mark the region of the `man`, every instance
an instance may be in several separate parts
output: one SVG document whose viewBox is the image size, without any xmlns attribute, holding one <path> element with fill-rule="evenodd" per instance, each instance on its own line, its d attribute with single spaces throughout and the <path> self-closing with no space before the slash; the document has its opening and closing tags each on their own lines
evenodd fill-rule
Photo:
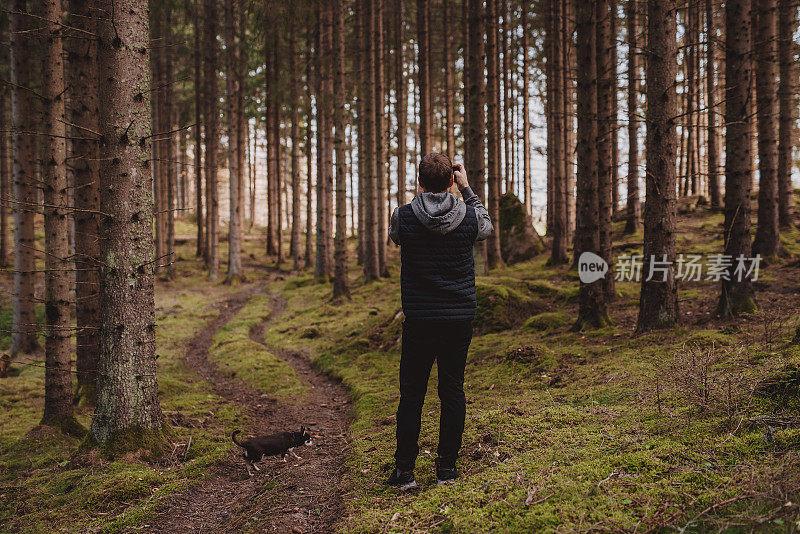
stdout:
<svg viewBox="0 0 800 534">
<path fill-rule="evenodd" d="M 417 454 L 423 404 L 433 360 L 437 361 L 441 410 L 436 472 L 439 485 L 457 479 L 456 460 L 461 445 L 466 409 L 463 387 L 466 358 L 472 335 L 472 322 L 476 309 L 476 301 L 473 247 L 475 241 L 485 239 L 494 231 L 489 215 L 469 186 L 463 165 L 453 165 L 447 156 L 432 152 L 421 159 L 418 178 L 421 191 L 409 204 L 398 207 L 392 215 L 389 235 L 393 242 L 401 246 L 401 297 L 405 320 L 403 324 L 400 375 L 401 396 L 397 413 L 395 467 L 387 483 L 402 490 L 417 487 L 413 471 Z M 463 203 L 448 191 L 455 181 L 462 195 Z"/>
</svg>

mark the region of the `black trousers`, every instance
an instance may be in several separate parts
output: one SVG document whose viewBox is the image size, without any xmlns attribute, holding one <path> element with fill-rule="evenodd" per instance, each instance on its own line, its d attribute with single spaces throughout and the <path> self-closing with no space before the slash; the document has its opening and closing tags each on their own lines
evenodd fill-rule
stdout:
<svg viewBox="0 0 800 534">
<path fill-rule="evenodd" d="M 413 469 L 418 452 L 418 440 L 420 432 L 422 410 L 433 361 L 437 360 L 438 374 L 438 393 L 441 403 L 438 454 L 440 465 L 454 466 L 461 444 L 465 421 L 466 405 L 463 387 L 466 358 L 472 337 L 472 321 L 434 321 L 406 319 L 403 325 L 400 371 L 400 388 L 401 396 L 397 413 L 397 447 L 395 455 L 396 467 L 402 470 Z"/>
</svg>

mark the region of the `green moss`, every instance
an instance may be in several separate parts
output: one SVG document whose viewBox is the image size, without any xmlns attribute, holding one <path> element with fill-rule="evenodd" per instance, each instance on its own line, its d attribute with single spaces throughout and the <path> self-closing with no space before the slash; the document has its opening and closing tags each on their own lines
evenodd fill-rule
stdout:
<svg viewBox="0 0 800 534">
<path fill-rule="evenodd" d="M 545 312 L 533 316 L 525 321 L 524 326 L 526 328 L 539 331 L 547 331 L 568 326 L 572 322 L 572 318 L 566 312 Z"/>
<path fill-rule="evenodd" d="M 531 314 L 543 309 L 544 305 L 541 301 L 504 284 L 496 284 L 480 278 L 476 283 L 477 299 L 477 311 L 474 321 L 476 329 L 483 332 L 499 331 L 517 327 Z"/>
</svg>

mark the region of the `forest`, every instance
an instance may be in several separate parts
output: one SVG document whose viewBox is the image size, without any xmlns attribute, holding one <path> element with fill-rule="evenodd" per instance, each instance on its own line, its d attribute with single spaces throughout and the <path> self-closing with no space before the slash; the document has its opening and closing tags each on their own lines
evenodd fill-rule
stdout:
<svg viewBox="0 0 800 534">
<path fill-rule="evenodd" d="M 795 532 L 800 530 L 800 236 L 798 225 L 798 2 L 792 0 L 1 0 L 0 30 L 0 532 Z M 435 235 L 418 213 L 433 198 L 462 211 L 450 234 Z M 400 443 L 414 401 L 418 443 L 407 489 L 391 481 L 402 475 Z M 411 388 L 407 372 L 426 344 L 436 347 L 437 373 Z M 464 323 L 469 327 L 459 376 L 450 376 L 446 343 Z M 440 299 L 464 274 L 469 308 L 467 323 L 445 320 L 460 301 Z M 256 458 L 238 440 L 281 433 L 292 442 Z M 453 429 L 458 394 L 466 414 L 451 465 L 438 438 Z M 448 187 L 430 188 L 429 154 L 447 163 Z M 441 316 L 417 317 L 420 288 L 429 288 Z M 454 272 L 458 246 L 464 270 Z"/>
</svg>

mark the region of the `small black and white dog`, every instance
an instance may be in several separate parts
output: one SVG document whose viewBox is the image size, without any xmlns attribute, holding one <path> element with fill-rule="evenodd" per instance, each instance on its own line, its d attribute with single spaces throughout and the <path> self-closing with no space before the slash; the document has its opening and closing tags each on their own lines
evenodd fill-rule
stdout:
<svg viewBox="0 0 800 534">
<path fill-rule="evenodd" d="M 251 466 L 257 471 L 261 470 L 254 464 L 267 456 L 281 455 L 282 459 L 286 462 L 286 454 L 290 453 L 297 459 L 303 459 L 294 452 L 295 447 L 313 445 L 310 433 L 302 425 L 299 432 L 289 431 L 258 437 L 251 438 L 243 442 L 237 441 L 236 436 L 241 432 L 238 430 L 233 432 L 231 436 L 233 442 L 244 450 L 242 457 L 246 460 L 248 474 L 252 477 Z"/>
</svg>

